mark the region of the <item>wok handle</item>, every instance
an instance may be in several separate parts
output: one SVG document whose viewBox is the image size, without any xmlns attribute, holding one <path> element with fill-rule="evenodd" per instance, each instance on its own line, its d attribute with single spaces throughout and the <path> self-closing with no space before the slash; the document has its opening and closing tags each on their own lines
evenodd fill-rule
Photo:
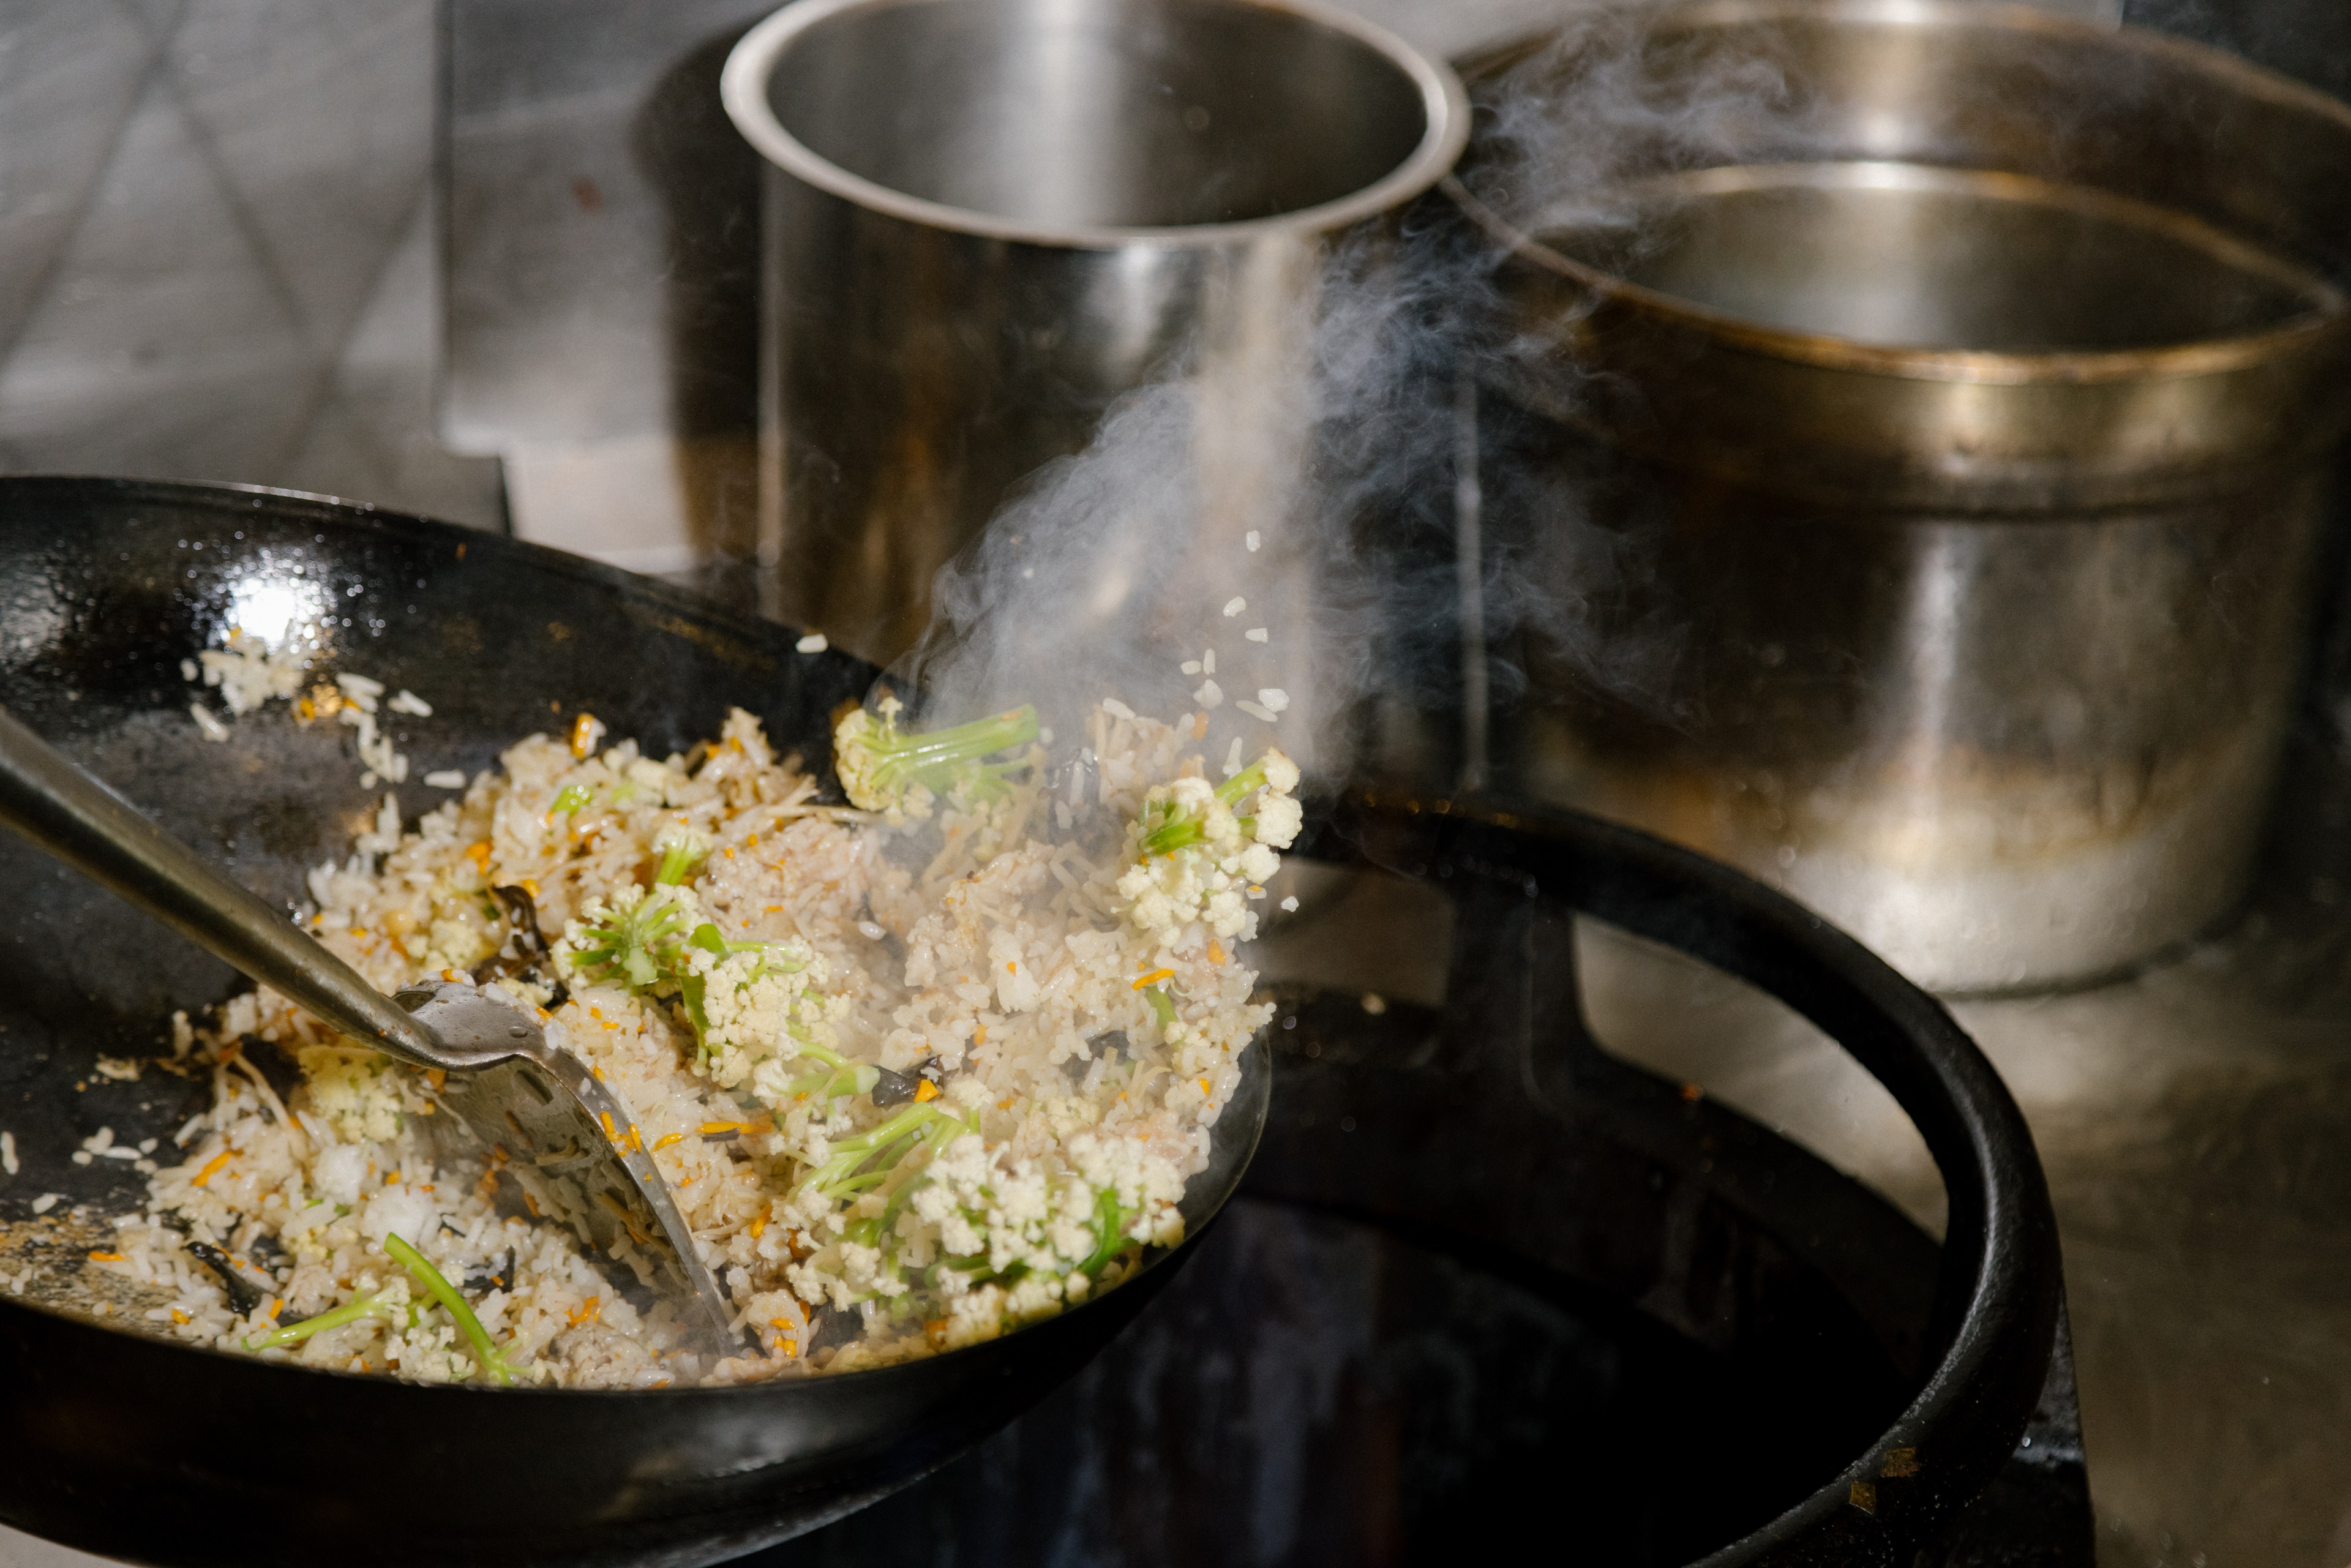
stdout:
<svg viewBox="0 0 2351 1568">
<path fill-rule="evenodd" d="M 225 876 L 5 710 L 0 708 L 0 822 L 258 982 L 282 994 L 346 1035 L 414 1066 L 463 1069 L 476 1062 L 450 1051 L 437 1036 L 270 905 Z"/>
</svg>

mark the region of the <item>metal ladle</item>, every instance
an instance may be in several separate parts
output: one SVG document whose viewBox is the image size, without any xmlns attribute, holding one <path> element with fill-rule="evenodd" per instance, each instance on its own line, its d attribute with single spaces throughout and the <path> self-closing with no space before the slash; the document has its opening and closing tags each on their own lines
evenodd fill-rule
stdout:
<svg viewBox="0 0 2351 1568">
<path fill-rule="evenodd" d="M 689 1322 L 721 1346 L 733 1346 L 732 1310 L 710 1276 L 625 1103 L 569 1051 L 549 1040 L 535 1017 L 482 989 L 453 982 L 408 988 L 390 999 L 280 913 L 225 877 L 4 710 L 0 710 L 0 821 L 48 852 L 344 1034 L 404 1063 L 449 1074 L 439 1098 L 489 1148 L 507 1147 L 515 1171 L 548 1211 L 601 1250 L 643 1260 L 654 1287 L 687 1305 Z"/>
</svg>

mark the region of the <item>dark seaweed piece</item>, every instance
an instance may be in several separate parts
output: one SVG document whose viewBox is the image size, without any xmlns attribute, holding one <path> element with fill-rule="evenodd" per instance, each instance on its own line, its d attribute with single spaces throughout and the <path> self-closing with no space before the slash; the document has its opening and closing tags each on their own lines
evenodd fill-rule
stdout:
<svg viewBox="0 0 2351 1568">
<path fill-rule="evenodd" d="M 1091 1069 L 1094 1060 L 1105 1054 L 1113 1059 L 1121 1053 L 1131 1053 L 1131 1045 L 1123 1030 L 1111 1030 L 1088 1040 L 1089 1055 L 1083 1058 L 1072 1057 L 1065 1059 L 1061 1065 L 1065 1077 L 1074 1083 L 1081 1082 Z"/>
<path fill-rule="evenodd" d="M 235 1049 L 264 1078 L 281 1098 L 290 1099 L 296 1090 L 305 1084 L 306 1079 L 290 1051 L 256 1034 L 246 1034 L 235 1042 Z"/>
<path fill-rule="evenodd" d="M 286 1262 L 287 1255 L 277 1237 L 264 1233 L 256 1237 L 252 1244 L 246 1250 L 247 1258 L 257 1265 L 273 1272 Z"/>
<path fill-rule="evenodd" d="M 903 943 L 897 936 L 882 927 L 875 916 L 870 898 L 861 910 L 858 918 L 862 924 L 881 930 L 882 935 L 875 940 L 894 965 L 903 967 L 905 961 L 905 952 Z"/>
<path fill-rule="evenodd" d="M 872 1092 L 872 1101 L 878 1108 L 911 1102 L 917 1095 L 919 1083 L 927 1082 L 936 1088 L 941 1083 L 942 1072 L 935 1057 L 927 1058 L 910 1071 L 901 1072 L 885 1068 L 877 1069 L 879 1076 Z"/>
<path fill-rule="evenodd" d="M 234 1262 L 226 1252 L 209 1243 L 191 1239 L 183 1242 L 184 1249 L 218 1275 L 234 1311 L 240 1314 L 250 1313 L 262 1299 L 259 1289 L 237 1272 Z"/>
<path fill-rule="evenodd" d="M 467 1291 L 485 1291 L 492 1289 L 510 1289 L 515 1279 L 518 1262 L 517 1251 L 510 1247 L 502 1263 L 492 1269 L 475 1270 L 467 1273 L 463 1282 Z"/>
<path fill-rule="evenodd" d="M 569 998 L 568 988 L 555 969 L 549 946 L 539 926 L 535 902 L 527 890 L 516 884 L 492 887 L 489 893 L 504 914 L 510 930 L 511 955 L 503 953 L 476 967 L 471 973 L 477 983 L 510 976 L 549 988 L 549 1009 L 561 1007 Z"/>
<path fill-rule="evenodd" d="M 863 1332 L 862 1315 L 853 1311 L 810 1312 L 811 1331 L 801 1351 L 802 1356 L 812 1355 L 820 1351 L 852 1342 Z"/>
</svg>

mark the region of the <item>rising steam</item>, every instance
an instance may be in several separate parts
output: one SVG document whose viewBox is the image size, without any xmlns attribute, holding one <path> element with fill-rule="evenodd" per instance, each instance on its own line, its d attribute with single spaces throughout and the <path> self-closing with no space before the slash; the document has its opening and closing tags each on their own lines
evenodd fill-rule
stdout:
<svg viewBox="0 0 2351 1568">
<path fill-rule="evenodd" d="M 1527 648 L 1600 688 L 1635 696 L 1664 690 L 1681 649 L 1678 628 L 1614 614 L 1605 643 L 1593 632 L 1595 602 L 1639 597 L 1654 538 L 1592 525 L 1573 486 L 1499 497 L 1477 486 L 1481 406 L 1531 369 L 1545 380 L 1552 414 L 1577 383 L 1558 321 L 1523 325 L 1498 273 L 1502 252 L 1439 192 L 1379 231 L 1249 257 L 1233 287 L 1284 301 L 1279 313 L 1182 350 L 1161 380 L 1113 406 L 1087 450 L 1044 466 L 934 585 L 932 627 L 893 673 L 938 723 L 1029 701 L 1065 741 L 1103 696 L 1160 717 L 1202 716 L 1211 753 L 1277 744 L 1327 778 L 1364 766 L 1442 787 L 1480 781 L 1483 709 L 1519 695 Z M 1600 13 L 1572 23 L 1544 46 L 1506 53 L 1480 90 L 1480 134 L 1463 182 L 1523 233 L 1573 226 L 1640 242 L 1639 180 L 1765 144 L 1798 156 L 1812 140 L 1807 110 L 1771 65 L 1748 58 L 1659 63 L 1646 41 L 1646 14 Z"/>
</svg>

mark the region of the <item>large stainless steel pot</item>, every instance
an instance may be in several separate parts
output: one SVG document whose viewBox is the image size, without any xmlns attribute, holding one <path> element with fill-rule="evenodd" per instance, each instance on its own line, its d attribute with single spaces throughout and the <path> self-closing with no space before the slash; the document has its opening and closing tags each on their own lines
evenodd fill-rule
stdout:
<svg viewBox="0 0 2351 1568">
<path fill-rule="evenodd" d="M 1485 377 L 1485 529 L 1547 592 L 1521 643 L 1535 696 L 1504 729 L 1502 774 L 1519 787 L 1637 822 L 1760 872 L 1853 929 L 1918 980 L 1953 990 L 2039 985 L 2113 971 L 2193 932 L 2230 908 L 2244 886 L 2301 664 L 2331 451 L 2351 411 L 2351 325 L 2338 285 L 2351 267 L 2351 110 L 2213 50 L 2018 9 L 1907 0 L 1738 1 L 1681 7 L 1523 41 L 1476 63 L 1472 92 L 1498 106 L 1497 134 L 1473 148 L 1455 195 L 1502 249 L 1499 287 L 1517 340 Z"/>
<path fill-rule="evenodd" d="M 725 101 L 737 126 L 766 158 L 765 460 L 761 554 L 777 612 L 877 661 L 894 657 L 925 628 L 934 572 L 978 531 L 1022 475 L 1085 446 L 1114 399 L 1161 378 L 1189 377 L 1203 387 L 1192 469 L 1207 483 L 1196 528 L 1228 530 L 1230 540 L 1157 540 L 1159 559 L 1238 540 L 1279 505 L 1300 442 L 1297 413 L 1326 246 L 1424 193 L 1454 163 L 1468 134 L 1458 78 L 1377 27 L 1305 0 L 800 0 L 747 34 L 726 67 Z M 1133 613 L 1125 594 L 1073 597 L 1069 612 Z"/>
</svg>

